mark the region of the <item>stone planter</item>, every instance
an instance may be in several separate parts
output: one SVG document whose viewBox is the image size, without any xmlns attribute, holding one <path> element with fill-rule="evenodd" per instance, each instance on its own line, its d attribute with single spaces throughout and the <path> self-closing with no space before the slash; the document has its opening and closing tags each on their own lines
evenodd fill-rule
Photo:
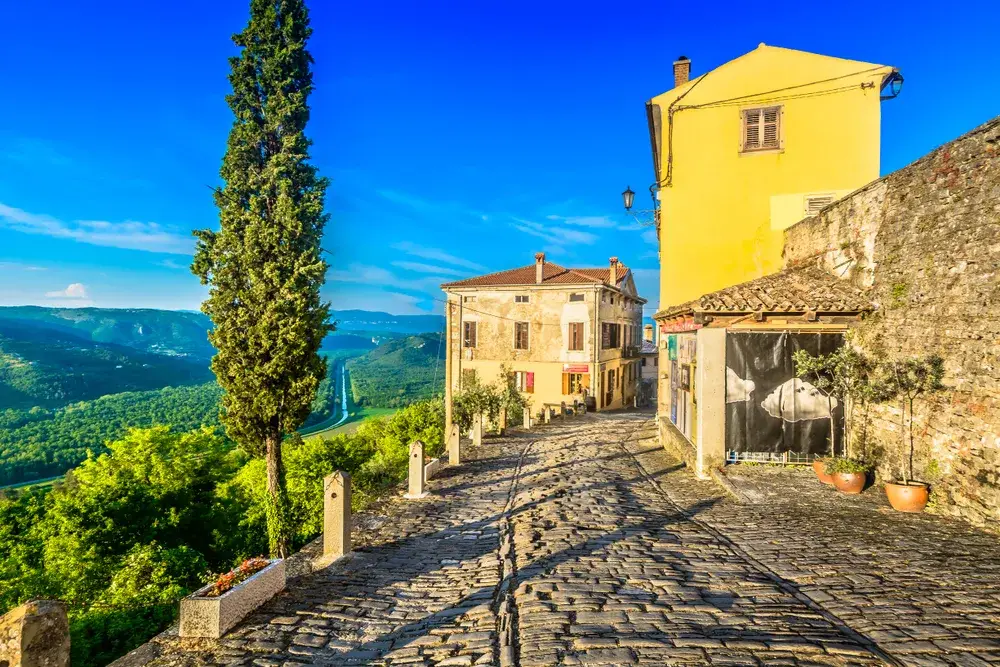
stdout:
<svg viewBox="0 0 1000 667">
<path fill-rule="evenodd" d="M 824 484 L 833 485 L 834 481 L 832 474 L 827 474 L 825 469 L 827 461 L 820 459 L 813 461 L 812 467 L 819 481 Z"/>
<path fill-rule="evenodd" d="M 892 507 L 898 511 L 915 513 L 923 511 L 928 501 L 929 496 L 928 485 L 924 483 L 911 481 L 907 484 L 894 482 L 886 482 L 885 487 L 886 495 Z"/>
<path fill-rule="evenodd" d="M 257 608 L 286 587 L 285 561 L 281 559 L 275 559 L 266 567 L 219 597 L 203 597 L 212 585 L 207 585 L 180 601 L 180 620 L 179 633 L 181 637 L 219 638 Z"/>
<path fill-rule="evenodd" d="M 860 494 L 864 488 L 867 480 L 867 474 L 863 473 L 836 473 L 832 475 L 834 486 L 843 493 L 848 494 Z"/>
</svg>

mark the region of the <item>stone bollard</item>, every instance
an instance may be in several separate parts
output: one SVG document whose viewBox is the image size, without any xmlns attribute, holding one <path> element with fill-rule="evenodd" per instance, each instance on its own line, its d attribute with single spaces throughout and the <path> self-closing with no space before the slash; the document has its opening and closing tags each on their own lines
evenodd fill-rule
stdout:
<svg viewBox="0 0 1000 667">
<path fill-rule="evenodd" d="M 551 420 L 551 408 L 547 405 L 543 407 L 544 415 L 544 424 L 550 424 Z"/>
<path fill-rule="evenodd" d="M 483 431 L 483 415 L 480 413 L 474 416 L 473 420 L 472 437 L 473 445 L 478 447 L 482 445 Z"/>
<path fill-rule="evenodd" d="M 567 406 L 564 400 L 560 405 L 560 419 L 565 421 L 567 416 Z"/>
<path fill-rule="evenodd" d="M 499 415 L 499 434 L 504 435 L 506 431 L 508 424 L 506 407 L 501 407 Z"/>
<path fill-rule="evenodd" d="M 15 608 L 0 617 L 0 665 L 12 667 L 70 667 L 70 639 L 66 605 L 60 601 L 34 600 Z"/>
<path fill-rule="evenodd" d="M 408 484 L 408 492 L 404 497 L 411 499 L 415 499 L 422 498 L 428 495 L 424 490 L 424 444 L 420 439 L 410 444 L 409 449 Z"/>
<path fill-rule="evenodd" d="M 448 447 L 449 465 L 460 465 L 462 460 L 461 451 L 461 443 L 460 430 L 458 425 L 452 425 L 451 430 L 448 436 Z"/>
<path fill-rule="evenodd" d="M 530 408 L 524 406 L 523 411 L 523 428 L 526 430 L 530 430 L 531 426 L 531 415 Z"/>
<path fill-rule="evenodd" d="M 349 474 L 343 471 L 338 471 L 324 478 L 324 519 L 323 542 L 323 555 L 338 557 L 348 553 L 352 550 L 351 535 L 352 516 L 351 511 L 351 479 Z"/>
</svg>

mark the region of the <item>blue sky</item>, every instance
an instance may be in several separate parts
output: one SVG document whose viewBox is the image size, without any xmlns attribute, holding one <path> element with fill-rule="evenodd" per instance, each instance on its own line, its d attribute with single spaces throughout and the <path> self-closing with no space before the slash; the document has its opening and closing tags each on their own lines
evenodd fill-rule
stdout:
<svg viewBox="0 0 1000 667">
<path fill-rule="evenodd" d="M 653 235 L 622 214 L 619 193 L 629 183 L 645 206 L 652 175 L 643 101 L 672 87 L 671 63 L 679 53 L 692 57 L 695 76 L 754 48 L 759 42 L 897 66 L 907 79 L 901 97 L 883 104 L 882 172 L 896 170 L 942 143 L 1000 114 L 1000 53 L 991 47 L 1000 18 L 997 3 L 961 2 L 942 12 L 940 4 L 836 3 L 772 3 L 773 11 L 740 16 L 747 4 L 650 2 L 354 2 L 312 1 L 316 92 L 312 98 L 313 161 L 334 181 L 327 200 L 331 219 L 324 247 L 333 252 L 327 295 L 336 309 L 363 308 L 402 313 L 440 311 L 438 284 L 449 279 L 526 264 L 542 249 L 552 261 L 575 266 L 604 266 L 613 254 L 634 268 L 641 292 L 655 311 L 657 263 Z M 0 36 L 0 303 L 196 309 L 205 293 L 190 271 L 191 229 L 218 225 L 211 198 L 231 119 L 224 101 L 232 34 L 246 24 L 246 0 L 81 3 L 39 0 L 5 6 Z"/>
</svg>

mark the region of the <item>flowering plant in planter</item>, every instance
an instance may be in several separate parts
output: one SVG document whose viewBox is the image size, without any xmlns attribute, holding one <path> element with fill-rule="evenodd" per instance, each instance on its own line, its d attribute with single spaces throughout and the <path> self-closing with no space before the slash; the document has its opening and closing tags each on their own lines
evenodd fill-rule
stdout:
<svg viewBox="0 0 1000 667">
<path fill-rule="evenodd" d="M 271 562 L 270 560 L 262 557 L 246 559 L 236 568 L 227 573 L 220 575 L 208 590 L 204 593 L 204 597 L 217 597 L 224 594 L 256 573 L 267 567 Z"/>
</svg>

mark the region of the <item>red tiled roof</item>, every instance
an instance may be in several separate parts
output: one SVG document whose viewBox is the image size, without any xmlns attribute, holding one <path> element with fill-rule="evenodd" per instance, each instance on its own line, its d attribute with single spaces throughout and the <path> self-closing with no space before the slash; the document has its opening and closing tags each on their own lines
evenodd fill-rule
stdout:
<svg viewBox="0 0 1000 667">
<path fill-rule="evenodd" d="M 806 266 L 786 270 L 710 293 L 689 302 L 662 310 L 653 316 L 658 319 L 695 312 L 710 313 L 743 313 L 766 312 L 779 313 L 802 312 L 841 312 L 856 313 L 873 310 L 873 304 L 865 292 L 851 284 L 815 266 Z"/>
<path fill-rule="evenodd" d="M 491 286 L 528 286 L 536 284 L 535 276 L 536 264 L 530 265 L 443 284 L 441 288 Z M 605 282 L 610 276 L 610 268 L 593 268 L 571 269 L 549 262 L 543 262 L 543 280 L 541 284 L 597 284 Z M 622 284 L 628 272 L 626 265 L 618 264 L 618 286 Z"/>
</svg>

